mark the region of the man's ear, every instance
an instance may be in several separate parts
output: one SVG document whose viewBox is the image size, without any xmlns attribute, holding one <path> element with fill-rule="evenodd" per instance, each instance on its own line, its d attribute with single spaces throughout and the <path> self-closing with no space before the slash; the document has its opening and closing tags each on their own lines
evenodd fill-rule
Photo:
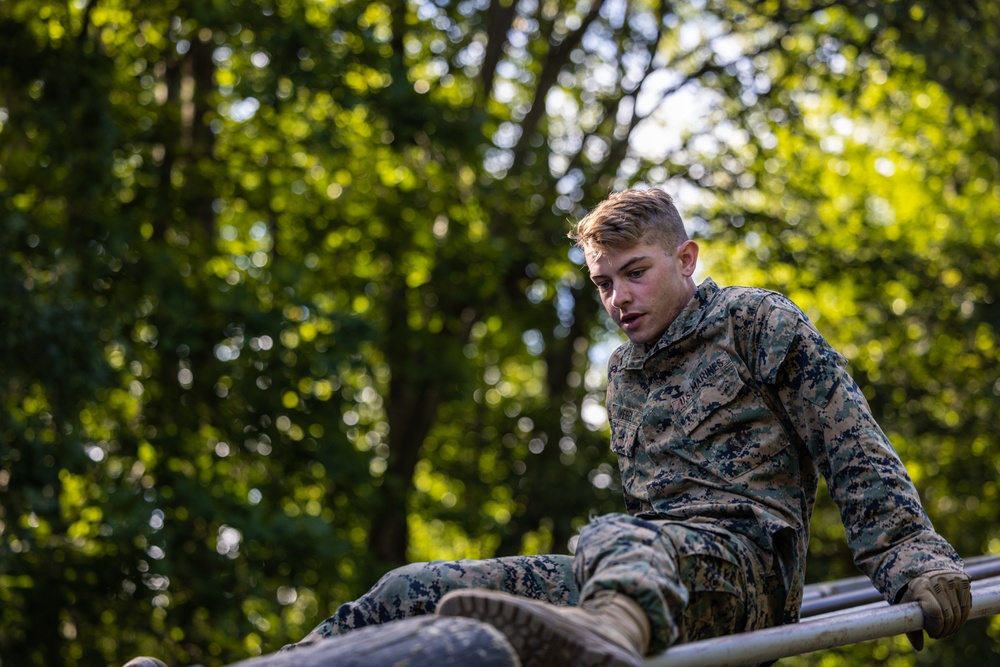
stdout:
<svg viewBox="0 0 1000 667">
<path fill-rule="evenodd" d="M 679 264 L 682 275 L 689 277 L 693 275 L 697 266 L 697 262 L 699 251 L 699 247 L 695 241 L 687 240 L 678 247 L 675 256 Z"/>
</svg>

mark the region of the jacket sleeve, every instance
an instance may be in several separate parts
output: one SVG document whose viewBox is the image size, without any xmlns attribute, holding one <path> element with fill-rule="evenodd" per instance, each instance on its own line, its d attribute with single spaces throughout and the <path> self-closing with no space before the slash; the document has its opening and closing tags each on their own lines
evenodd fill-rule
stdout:
<svg viewBox="0 0 1000 667">
<path fill-rule="evenodd" d="M 927 571 L 941 569 L 962 570 L 962 561 L 952 547 L 934 530 L 902 461 L 873 417 L 866 399 L 846 369 L 846 359 L 832 348 L 801 311 L 790 302 L 775 295 L 763 304 L 755 325 L 756 379 L 772 386 L 791 423 L 819 469 L 840 512 L 855 563 L 889 601 L 893 601 L 909 580 Z"/>
</svg>

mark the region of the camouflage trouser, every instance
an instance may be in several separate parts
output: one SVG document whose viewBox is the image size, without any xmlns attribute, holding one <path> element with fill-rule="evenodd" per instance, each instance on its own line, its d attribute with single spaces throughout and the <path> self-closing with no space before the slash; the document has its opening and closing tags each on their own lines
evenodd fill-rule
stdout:
<svg viewBox="0 0 1000 667">
<path fill-rule="evenodd" d="M 749 542 L 711 525 L 646 520 L 619 513 L 596 518 L 581 530 L 575 557 L 559 555 L 523 556 L 478 560 L 436 561 L 406 565 L 388 573 L 359 599 L 343 604 L 298 644 L 302 645 L 365 626 L 433 612 L 441 596 L 458 588 L 481 588 L 502 591 L 560 605 L 575 605 L 602 590 L 615 590 L 634 598 L 649 614 L 652 632 L 651 651 L 660 651 L 673 644 L 773 625 L 780 616 L 781 601 L 769 597 L 778 587 Z"/>
</svg>

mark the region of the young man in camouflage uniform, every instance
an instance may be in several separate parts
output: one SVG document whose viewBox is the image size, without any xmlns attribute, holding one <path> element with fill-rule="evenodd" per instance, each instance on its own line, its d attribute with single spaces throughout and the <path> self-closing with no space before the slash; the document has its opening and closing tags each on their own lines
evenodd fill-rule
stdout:
<svg viewBox="0 0 1000 667">
<path fill-rule="evenodd" d="M 609 314 L 630 340 L 611 355 L 607 397 L 612 449 L 618 456 L 628 513 L 599 517 L 581 531 L 575 556 L 541 556 L 414 564 L 391 572 L 361 599 L 344 605 L 304 641 L 419 613 L 470 616 L 493 624 L 507 636 L 526 665 L 640 665 L 642 656 L 673 644 L 797 621 L 802 598 L 809 528 L 819 474 L 823 475 L 843 518 L 855 562 L 890 602 L 918 600 L 925 614 L 925 628 L 933 638 L 953 634 L 964 624 L 971 606 L 970 582 L 954 549 L 932 527 L 902 464 L 873 417 L 861 392 L 845 370 L 845 359 L 833 350 L 795 304 L 779 294 L 758 289 L 718 287 L 712 280 L 693 283 L 699 248 L 688 236 L 669 195 L 657 190 L 630 190 L 611 195 L 580 222 L 571 235 L 584 252 L 590 275 Z M 910 637 L 919 650 L 923 635 Z"/>
</svg>

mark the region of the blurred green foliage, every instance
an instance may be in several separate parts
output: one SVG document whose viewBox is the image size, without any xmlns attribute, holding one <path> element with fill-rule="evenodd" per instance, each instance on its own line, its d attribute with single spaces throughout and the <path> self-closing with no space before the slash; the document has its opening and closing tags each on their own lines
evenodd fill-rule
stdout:
<svg viewBox="0 0 1000 667">
<path fill-rule="evenodd" d="M 997 508 L 1000 317 L 997 7 L 988 2 L 678 2 L 580 2 L 242 0 L 199 2 L 1 0 L 0 13 L 0 659 L 9 665 L 118 664 L 137 654 L 155 654 L 171 664 L 225 664 L 299 639 L 337 604 L 360 594 L 387 568 L 408 560 L 563 551 L 589 513 L 621 510 L 602 406 L 606 353 L 617 340 L 564 237 L 569 224 L 611 189 L 638 182 L 664 185 L 677 196 L 703 252 L 703 272 L 723 283 L 757 284 L 789 293 L 845 354 L 881 422 L 903 455 L 935 523 L 963 554 L 1000 553 Z M 995 662 L 999 623 L 985 619 L 916 655 L 900 637 L 786 660 L 791 665 Z M 855 576 L 835 506 L 822 499 L 813 525 L 810 581 Z"/>
</svg>

